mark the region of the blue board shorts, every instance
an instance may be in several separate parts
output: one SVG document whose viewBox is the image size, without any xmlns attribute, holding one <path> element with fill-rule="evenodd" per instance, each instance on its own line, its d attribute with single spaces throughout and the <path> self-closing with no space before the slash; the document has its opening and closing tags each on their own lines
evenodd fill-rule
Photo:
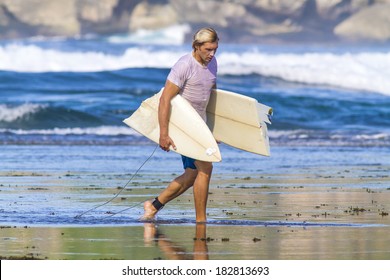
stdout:
<svg viewBox="0 0 390 280">
<path fill-rule="evenodd" d="M 188 168 L 193 169 L 197 169 L 195 165 L 195 159 L 188 157 L 182 155 L 181 158 L 182 156 L 183 167 L 184 169 Z"/>
</svg>

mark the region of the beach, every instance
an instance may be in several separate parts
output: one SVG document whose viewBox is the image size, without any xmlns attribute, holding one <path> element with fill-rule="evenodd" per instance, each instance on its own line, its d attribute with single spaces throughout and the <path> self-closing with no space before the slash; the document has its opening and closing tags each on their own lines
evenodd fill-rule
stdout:
<svg viewBox="0 0 390 280">
<path fill-rule="evenodd" d="M 195 224 L 192 190 L 168 204 L 153 223 L 142 223 L 138 219 L 142 214 L 142 202 L 157 195 L 180 170 L 177 154 L 157 152 L 129 183 L 133 173 L 129 172 L 141 164 L 141 158 L 131 165 L 122 166 L 123 173 L 117 171 L 117 166 L 109 164 L 116 161 L 119 167 L 126 159 L 126 153 L 120 161 L 116 155 L 124 151 L 133 156 L 137 147 L 68 147 L 67 158 L 72 159 L 72 151 L 77 154 L 91 152 L 90 165 L 86 167 L 83 162 L 61 161 L 61 153 L 56 154 L 45 149 L 39 153 L 39 147 L 30 146 L 21 151 L 20 157 L 34 158 L 42 164 L 26 163 L 24 170 L 4 170 L 0 172 L 1 216 L 1 231 L 0 250 L 2 259 L 92 260 L 113 259 L 151 260 L 155 259 L 266 260 L 386 260 L 390 258 L 390 219 L 389 215 L 390 195 L 390 165 L 386 157 L 388 149 L 376 150 L 375 164 L 362 164 L 356 160 L 349 164 L 343 164 L 345 158 L 352 156 L 364 158 L 367 153 L 360 149 L 360 153 L 344 148 L 319 150 L 318 154 L 333 156 L 333 161 L 300 162 L 295 167 L 284 162 L 284 157 L 292 157 L 298 152 L 315 161 L 315 154 L 308 147 L 273 148 L 273 159 L 241 152 L 242 160 L 246 165 L 237 166 L 230 161 L 230 153 L 237 153 L 230 147 L 221 147 L 226 162 L 215 164 L 209 195 L 207 224 Z M 164 167 L 156 168 L 161 157 L 165 159 L 166 164 L 173 172 L 163 171 Z M 45 151 L 49 161 L 42 162 Z M 100 154 L 91 154 L 95 149 L 100 149 Z M 149 146 L 147 151 L 152 151 L 154 146 Z M 42 168 L 46 164 L 53 168 Z M 101 205 L 113 198 L 109 203 Z"/>
<path fill-rule="evenodd" d="M 101 260 L 208 259 L 213 260 L 390 260 L 390 159 L 390 58 L 388 44 L 233 44 L 221 39 L 216 57 L 218 62 L 217 88 L 246 95 L 273 109 L 272 124 L 267 125 L 271 153 L 270 157 L 261 156 L 220 144 L 222 161 L 214 164 L 207 209 L 208 223 L 196 225 L 192 189 L 166 205 L 153 223 L 140 222 L 144 201 L 155 198 L 168 183 L 183 171 L 179 155 L 173 152 L 168 153 L 123 123 L 140 105 L 142 101 L 156 94 L 164 85 L 170 69 L 179 58 L 191 51 L 191 45 L 173 41 L 169 31 L 151 33 L 140 42 L 132 40 L 125 33 L 119 41 L 108 35 L 74 38 L 33 38 L 2 40 L 0 44 L 0 259 Z"/>
</svg>

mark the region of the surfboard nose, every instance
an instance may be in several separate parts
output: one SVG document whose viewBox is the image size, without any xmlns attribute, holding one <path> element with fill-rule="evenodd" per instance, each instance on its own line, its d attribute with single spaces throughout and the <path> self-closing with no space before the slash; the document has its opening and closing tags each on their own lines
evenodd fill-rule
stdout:
<svg viewBox="0 0 390 280">
<path fill-rule="evenodd" d="M 193 108 L 189 102 L 179 95 L 176 95 L 171 102 L 171 109 L 169 123 L 169 134 L 175 143 L 176 149 L 170 149 L 179 154 L 202 161 L 213 162 L 220 162 L 222 159 L 217 142 L 206 124 L 197 111 Z M 126 124 L 134 129 L 154 142 L 158 144 L 160 136 L 158 118 L 158 107 L 161 91 L 160 92 L 142 102 L 141 106 L 128 118 L 124 120 Z"/>
</svg>

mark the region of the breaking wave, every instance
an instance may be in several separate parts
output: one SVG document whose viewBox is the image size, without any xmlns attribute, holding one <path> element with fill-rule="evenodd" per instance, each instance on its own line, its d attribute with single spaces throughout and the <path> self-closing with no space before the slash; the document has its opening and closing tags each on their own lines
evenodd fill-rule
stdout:
<svg viewBox="0 0 390 280">
<path fill-rule="evenodd" d="M 354 53 L 306 52 L 302 53 L 268 52 L 257 49 L 243 48 L 226 48 L 218 53 L 219 75 L 229 75 L 240 76 L 252 74 L 256 74 L 268 77 L 273 77 L 292 82 L 319 85 L 327 85 L 361 91 L 366 91 L 390 95 L 390 52 L 360 52 Z M 81 50 L 66 51 L 41 47 L 33 44 L 14 44 L 0 46 L 0 70 L 22 72 L 88 72 L 111 71 L 132 68 L 170 68 L 177 59 L 189 51 L 181 46 L 174 49 L 135 45 L 125 48 L 121 54 L 116 54 L 93 50 L 89 51 Z"/>
</svg>

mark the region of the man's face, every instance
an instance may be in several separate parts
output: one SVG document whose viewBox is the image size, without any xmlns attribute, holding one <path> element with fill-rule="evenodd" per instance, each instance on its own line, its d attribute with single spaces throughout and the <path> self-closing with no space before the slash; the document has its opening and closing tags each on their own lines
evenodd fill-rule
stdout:
<svg viewBox="0 0 390 280">
<path fill-rule="evenodd" d="M 215 42 L 211 43 L 205 43 L 200 46 L 197 48 L 197 52 L 200 57 L 205 64 L 209 63 L 211 61 L 215 54 L 218 48 L 218 42 Z"/>
</svg>

